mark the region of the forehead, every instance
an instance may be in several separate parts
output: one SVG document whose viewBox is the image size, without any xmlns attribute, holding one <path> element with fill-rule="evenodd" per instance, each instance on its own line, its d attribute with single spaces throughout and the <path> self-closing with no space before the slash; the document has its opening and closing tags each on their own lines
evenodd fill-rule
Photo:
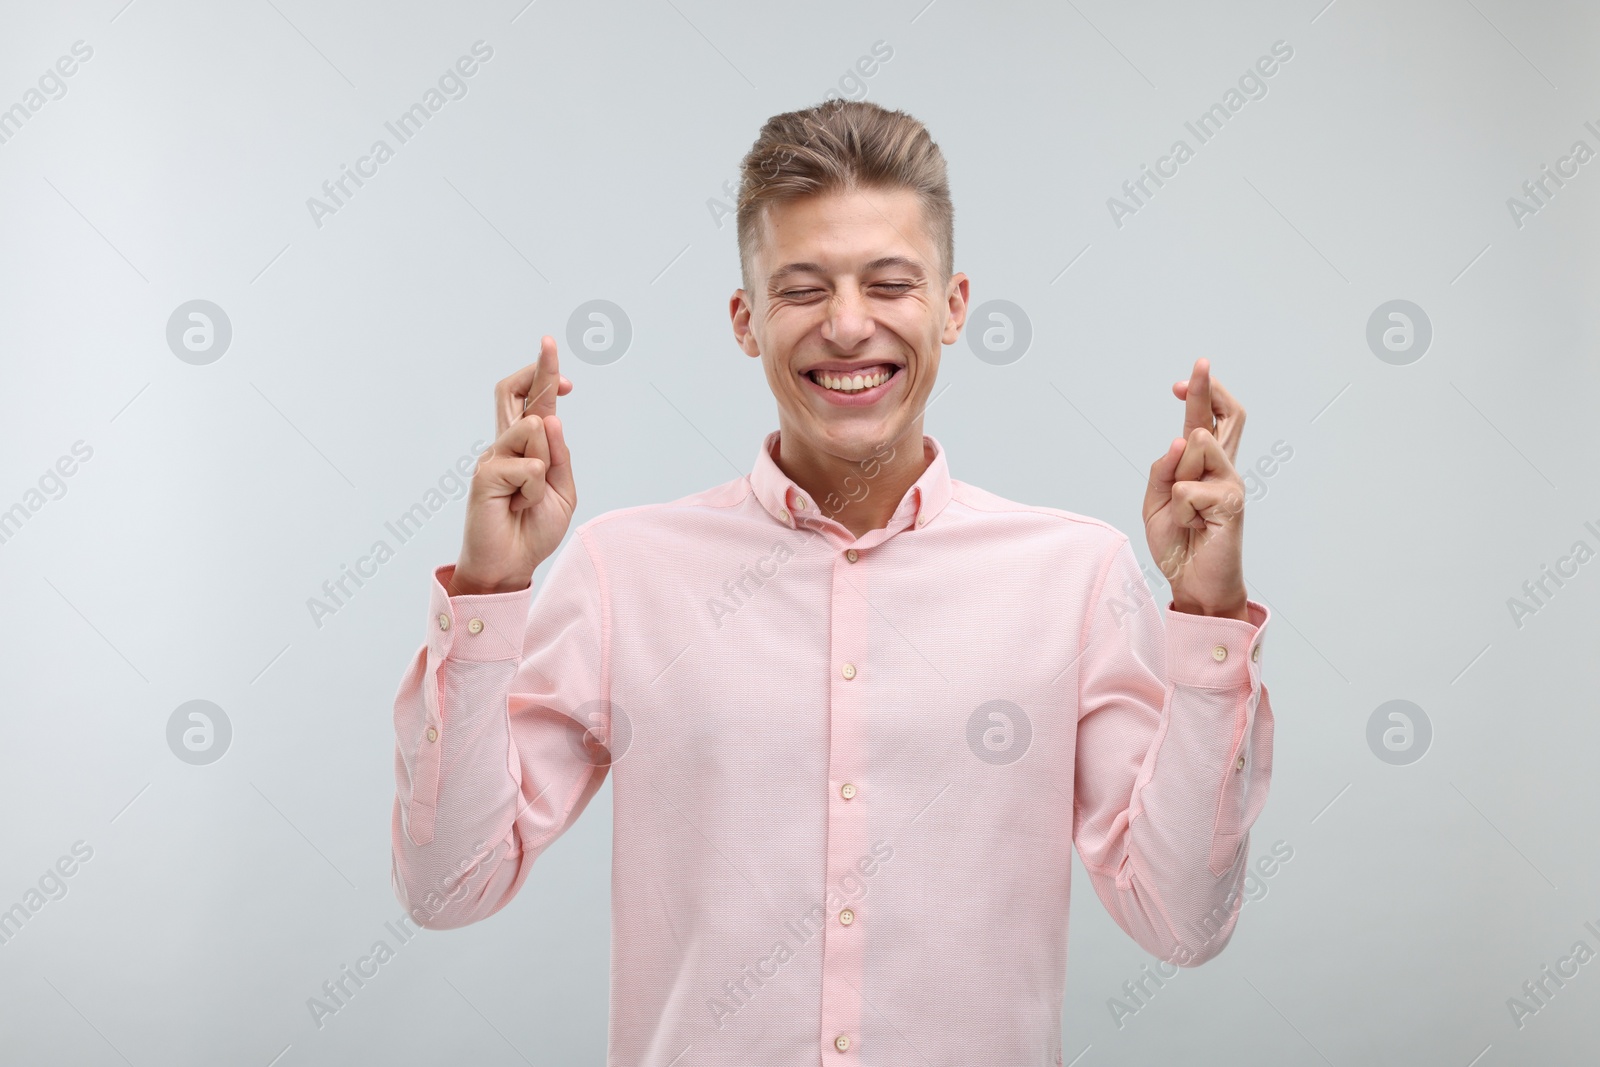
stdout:
<svg viewBox="0 0 1600 1067">
<path fill-rule="evenodd" d="M 936 261 L 933 242 L 924 225 L 920 200 L 914 190 L 869 188 L 832 191 L 768 205 L 763 212 L 757 258 L 763 275 L 798 260 L 817 264 L 827 270 L 845 270 L 893 254 L 915 260 L 931 273 Z"/>
</svg>

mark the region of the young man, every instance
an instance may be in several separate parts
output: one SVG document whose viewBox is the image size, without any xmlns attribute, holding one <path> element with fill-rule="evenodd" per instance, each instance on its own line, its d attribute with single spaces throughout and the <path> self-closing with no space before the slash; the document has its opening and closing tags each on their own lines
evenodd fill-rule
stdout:
<svg viewBox="0 0 1600 1067">
<path fill-rule="evenodd" d="M 1199 361 L 1173 392 L 1186 403 L 1185 431 L 1151 467 L 1143 508 L 1148 547 L 1172 583 L 1172 602 L 1155 604 L 1126 536 L 1107 523 L 1060 509 L 1011 502 L 951 477 L 943 447 L 922 429 L 943 346 L 956 343 L 967 312 L 968 277 L 952 271 L 952 216 L 943 156 L 919 121 L 866 102 L 840 102 L 770 118 L 744 162 L 737 219 L 743 282 L 730 301 L 734 338 L 764 369 L 780 425 L 759 445 L 751 474 L 672 502 L 615 510 L 580 524 L 533 597 L 532 572 L 559 547 L 577 505 L 573 469 L 555 401 L 572 390 L 547 335 L 537 361 L 496 386 L 498 437 L 473 476 L 461 556 L 435 572 L 426 639 L 395 701 L 397 795 L 392 828 L 395 890 L 422 926 L 445 930 L 485 919 L 511 901 L 542 852 L 572 824 L 610 772 L 615 793 L 609 1063 L 636 1065 L 1059 1064 L 1072 843 L 1113 919 L 1146 950 L 1177 965 L 1198 965 L 1225 947 L 1238 917 L 1250 829 L 1268 793 L 1273 719 L 1258 660 L 1268 609 L 1247 597 L 1241 564 L 1243 484 L 1232 464 L 1245 413 Z"/>
</svg>

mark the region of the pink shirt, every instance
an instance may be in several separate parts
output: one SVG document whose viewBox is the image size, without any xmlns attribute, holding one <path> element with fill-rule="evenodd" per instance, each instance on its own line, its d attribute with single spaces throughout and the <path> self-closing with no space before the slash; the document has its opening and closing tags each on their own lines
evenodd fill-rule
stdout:
<svg viewBox="0 0 1600 1067">
<path fill-rule="evenodd" d="M 609 1065 L 1059 1065 L 1073 842 L 1113 919 L 1149 953 L 1190 966 L 1216 955 L 1230 939 L 1240 907 L 1249 831 L 1269 791 L 1273 719 L 1258 660 L 1268 609 L 1250 600 L 1249 621 L 1189 615 L 1155 603 L 1126 536 L 1107 523 L 1059 509 L 1015 503 L 949 477 L 944 449 L 924 435 L 928 466 L 885 526 L 857 538 L 830 517 L 845 498 L 873 491 L 874 463 L 830 501 L 811 500 L 775 464 L 776 430 L 760 447 L 751 474 L 671 502 L 614 510 L 577 525 L 534 592 L 447 597 L 448 565 L 435 571 L 425 646 L 415 655 L 395 700 L 397 794 L 392 828 L 394 890 L 421 926 L 446 930 L 488 918 L 512 900 L 543 851 L 579 817 L 609 771 L 614 795 Z"/>
</svg>

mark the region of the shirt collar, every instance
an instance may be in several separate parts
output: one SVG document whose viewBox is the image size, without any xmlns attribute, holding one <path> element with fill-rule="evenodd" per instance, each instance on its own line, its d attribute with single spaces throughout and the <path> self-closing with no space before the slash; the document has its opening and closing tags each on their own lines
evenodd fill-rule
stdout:
<svg viewBox="0 0 1600 1067">
<path fill-rule="evenodd" d="M 779 468 L 775 460 L 781 431 L 775 430 L 764 437 L 749 478 L 755 495 L 766 510 L 778 521 L 792 528 L 797 519 L 821 519 L 837 513 L 839 501 L 815 501 Z M 920 529 L 933 520 L 951 499 L 951 483 L 945 451 L 934 436 L 922 434 L 924 457 L 930 457 L 927 468 L 902 498 L 889 525 Z M 864 461 L 859 478 L 867 484 L 875 470 L 870 461 Z"/>
</svg>

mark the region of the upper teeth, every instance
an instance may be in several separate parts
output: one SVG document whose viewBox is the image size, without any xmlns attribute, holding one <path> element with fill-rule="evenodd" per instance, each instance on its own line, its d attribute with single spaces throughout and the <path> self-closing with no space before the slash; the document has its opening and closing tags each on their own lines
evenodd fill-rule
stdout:
<svg viewBox="0 0 1600 1067">
<path fill-rule="evenodd" d="M 812 379 L 825 387 L 839 391 L 852 392 L 874 387 L 883 383 L 892 375 L 893 371 L 880 371 L 865 375 L 861 374 L 850 375 L 836 374 L 823 371 L 812 371 Z"/>
</svg>

